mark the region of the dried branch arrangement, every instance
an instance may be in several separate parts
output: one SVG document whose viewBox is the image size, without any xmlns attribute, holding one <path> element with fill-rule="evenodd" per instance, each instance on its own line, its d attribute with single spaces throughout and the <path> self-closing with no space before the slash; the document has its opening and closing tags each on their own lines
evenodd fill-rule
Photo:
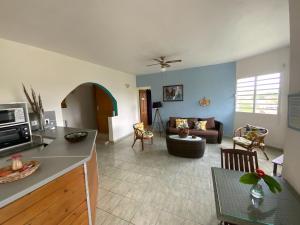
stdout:
<svg viewBox="0 0 300 225">
<path fill-rule="evenodd" d="M 31 93 L 32 97 L 30 97 L 29 93 L 27 91 L 26 87 L 22 84 L 25 95 L 27 99 L 31 106 L 33 112 L 39 115 L 42 114 L 44 114 L 44 110 L 40 94 L 39 93 L 38 98 L 33 88 L 31 86 Z"/>
</svg>

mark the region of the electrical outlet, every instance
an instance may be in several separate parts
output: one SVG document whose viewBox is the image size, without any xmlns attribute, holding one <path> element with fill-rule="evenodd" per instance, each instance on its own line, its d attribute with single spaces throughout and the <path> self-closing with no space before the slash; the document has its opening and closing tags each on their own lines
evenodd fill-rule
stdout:
<svg viewBox="0 0 300 225">
<path fill-rule="evenodd" d="M 49 125 L 50 123 L 50 119 L 45 119 L 45 125 Z"/>
</svg>

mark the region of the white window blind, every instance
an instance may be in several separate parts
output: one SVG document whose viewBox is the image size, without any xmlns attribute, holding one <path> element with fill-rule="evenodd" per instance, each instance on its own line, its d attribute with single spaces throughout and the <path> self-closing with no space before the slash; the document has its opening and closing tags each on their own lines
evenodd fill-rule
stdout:
<svg viewBox="0 0 300 225">
<path fill-rule="evenodd" d="M 246 112 L 253 113 L 254 100 L 255 82 L 255 77 L 250 77 L 248 78 L 238 79 L 237 81 L 236 100 L 236 111 L 239 112 Z"/>
<path fill-rule="evenodd" d="M 239 79 L 237 80 L 236 101 L 236 111 L 239 112 L 257 113 L 266 114 L 277 114 L 278 112 L 279 99 L 280 87 L 280 73 L 276 73 L 274 74 L 270 74 L 253 77 Z"/>
</svg>

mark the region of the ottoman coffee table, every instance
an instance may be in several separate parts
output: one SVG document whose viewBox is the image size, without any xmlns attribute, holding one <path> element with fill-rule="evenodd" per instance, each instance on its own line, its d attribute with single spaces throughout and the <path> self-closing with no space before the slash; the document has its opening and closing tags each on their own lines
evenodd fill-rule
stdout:
<svg viewBox="0 0 300 225">
<path fill-rule="evenodd" d="M 169 154 L 171 154 L 177 156 L 191 158 L 201 158 L 205 152 L 206 140 L 200 137 L 192 138 L 192 136 L 189 136 L 185 138 L 181 138 L 177 135 L 167 135 L 166 138 L 167 147 Z"/>
</svg>

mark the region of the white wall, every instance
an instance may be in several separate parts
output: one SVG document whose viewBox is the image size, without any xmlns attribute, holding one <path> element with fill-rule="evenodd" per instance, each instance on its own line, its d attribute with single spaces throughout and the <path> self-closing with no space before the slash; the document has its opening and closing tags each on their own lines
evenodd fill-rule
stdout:
<svg viewBox="0 0 300 225">
<path fill-rule="evenodd" d="M 236 112 L 235 117 L 235 128 L 242 126 L 248 123 L 261 126 L 269 129 L 270 133 L 266 138 L 266 144 L 272 146 L 283 149 L 285 141 L 285 131 L 287 124 L 287 98 L 289 86 L 289 47 L 279 49 L 252 57 L 237 61 L 236 67 L 237 79 L 247 77 L 258 75 L 262 75 L 272 73 L 281 72 L 281 94 L 279 110 L 278 115 L 271 115 L 248 113 Z"/>
<path fill-rule="evenodd" d="M 290 49 L 291 47 L 290 62 L 291 62 L 290 69 L 290 89 L 289 91 L 291 94 L 296 93 L 300 93 L 300 61 L 299 63 L 300 55 L 300 1 L 298 0 L 290 0 L 290 20 L 291 40 Z M 300 169 L 300 132 L 291 129 L 287 129 L 286 142 L 284 150 L 285 154 L 284 165 L 283 170 L 284 176 L 294 187 L 300 195 L 300 177 L 299 173 Z"/>
<path fill-rule="evenodd" d="M 109 90 L 116 99 L 118 103 L 119 116 L 115 118 L 119 123 L 114 128 L 116 131 L 115 140 L 132 133 L 132 124 L 137 121 L 137 111 L 136 80 L 135 75 L 125 73 L 105 67 L 66 56 L 61 54 L 22 44 L 6 40 L 0 39 L 0 103 L 26 100 L 21 87 L 22 82 L 28 86 L 32 86 L 35 90 L 41 94 L 44 104 L 45 110 L 55 110 L 57 118 L 58 125 L 63 126 L 62 114 L 60 104 L 65 96 L 76 87 L 83 83 L 92 82 L 100 84 Z M 130 84 L 129 88 L 124 84 Z"/>
<path fill-rule="evenodd" d="M 70 127 L 82 128 L 97 129 L 97 124 L 95 108 L 95 95 L 94 91 L 93 84 L 83 84 L 78 87 L 70 93 L 68 95 L 65 101 L 68 108 L 62 108 L 62 114 L 65 125 L 67 121 L 67 126 Z"/>
</svg>

